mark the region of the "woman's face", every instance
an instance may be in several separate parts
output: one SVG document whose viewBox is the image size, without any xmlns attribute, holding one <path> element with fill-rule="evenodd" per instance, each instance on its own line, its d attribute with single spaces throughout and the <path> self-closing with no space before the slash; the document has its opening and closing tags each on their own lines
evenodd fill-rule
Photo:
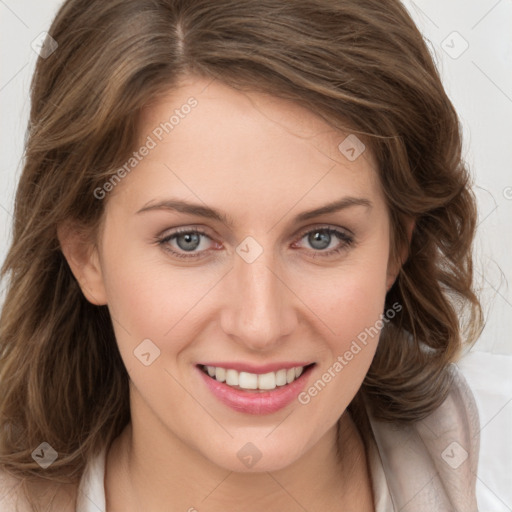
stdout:
<svg viewBox="0 0 512 512">
<path fill-rule="evenodd" d="M 362 383 L 375 352 L 387 288 L 392 284 L 396 273 L 388 266 L 390 223 L 372 155 L 349 138 L 338 148 L 348 135 L 333 130 L 318 117 L 296 104 L 258 93 L 240 93 L 217 81 L 190 80 L 144 110 L 140 132 L 140 149 L 127 165 L 119 183 L 106 185 L 106 208 L 98 252 L 98 276 L 88 281 L 89 300 L 108 304 L 121 354 L 131 380 L 132 423 L 137 423 L 148 444 L 156 440 L 183 444 L 215 464 L 233 471 L 278 470 L 298 459 L 331 431 Z M 307 367 L 295 381 L 295 367 Z M 338 209 L 324 208 L 338 202 Z"/>
</svg>

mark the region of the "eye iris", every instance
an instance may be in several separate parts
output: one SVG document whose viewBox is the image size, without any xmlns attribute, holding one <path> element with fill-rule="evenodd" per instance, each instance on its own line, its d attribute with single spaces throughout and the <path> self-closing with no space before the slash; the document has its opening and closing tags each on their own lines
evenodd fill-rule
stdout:
<svg viewBox="0 0 512 512">
<path fill-rule="evenodd" d="M 322 250 L 329 246 L 331 239 L 331 234 L 325 231 L 315 231 L 309 235 L 308 240 L 312 246 L 318 249 Z M 316 245 L 319 240 L 320 242 L 320 247 Z"/>
<path fill-rule="evenodd" d="M 200 234 L 194 233 L 186 233 L 188 234 L 183 234 L 176 237 L 177 243 L 181 250 L 190 251 L 196 249 L 199 244 L 200 240 Z M 179 241 L 185 238 L 185 246 Z"/>
</svg>

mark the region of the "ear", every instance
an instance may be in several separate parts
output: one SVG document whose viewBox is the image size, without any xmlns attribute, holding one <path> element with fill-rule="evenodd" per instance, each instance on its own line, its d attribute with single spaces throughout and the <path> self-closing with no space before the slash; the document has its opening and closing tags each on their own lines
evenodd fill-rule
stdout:
<svg viewBox="0 0 512 512">
<path fill-rule="evenodd" d="M 107 300 L 103 277 L 98 250 L 84 229 L 73 223 L 69 222 L 63 225 L 59 225 L 57 229 L 57 234 L 61 248 L 63 254 L 86 299 L 91 303 L 97 305 L 103 305 L 107 304 Z"/>
<path fill-rule="evenodd" d="M 413 231 L 415 226 L 415 218 L 409 216 L 405 221 L 405 226 L 408 240 L 407 245 L 402 246 L 399 253 L 398 258 L 394 258 L 394 262 L 390 259 L 388 265 L 387 277 L 386 284 L 386 290 L 389 291 L 395 282 L 401 268 L 407 259 L 409 255 L 409 249 L 412 238 Z"/>
</svg>

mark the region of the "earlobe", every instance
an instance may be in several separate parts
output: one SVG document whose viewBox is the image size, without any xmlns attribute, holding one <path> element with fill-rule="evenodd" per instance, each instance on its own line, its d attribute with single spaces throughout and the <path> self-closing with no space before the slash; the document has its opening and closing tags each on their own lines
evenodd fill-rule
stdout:
<svg viewBox="0 0 512 512">
<path fill-rule="evenodd" d="M 68 224 L 59 226 L 57 230 L 57 234 L 62 252 L 86 299 L 91 303 L 95 305 L 107 305 L 106 291 L 104 285 L 103 276 L 97 248 L 80 228 L 73 225 Z"/>
<path fill-rule="evenodd" d="M 390 292 L 389 291 L 395 282 L 399 272 L 399 270 L 401 266 L 398 266 L 398 270 L 388 271 L 386 283 L 386 292 Z"/>
</svg>

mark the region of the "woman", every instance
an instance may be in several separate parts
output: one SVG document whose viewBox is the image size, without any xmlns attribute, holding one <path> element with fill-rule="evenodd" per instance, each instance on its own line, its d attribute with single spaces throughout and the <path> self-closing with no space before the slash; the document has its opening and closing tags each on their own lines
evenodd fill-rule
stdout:
<svg viewBox="0 0 512 512">
<path fill-rule="evenodd" d="M 452 364 L 475 341 L 481 329 L 480 305 L 473 289 L 471 250 L 477 212 L 463 160 L 458 120 L 420 33 L 399 1 L 312 0 L 286 1 L 110 0 L 106 2 L 69 0 L 58 11 L 33 79 L 31 113 L 24 168 L 17 192 L 13 242 L 2 270 L 9 287 L 0 322 L 2 397 L 0 401 L 2 488 L 5 509 L 105 511 L 330 510 L 393 511 L 476 510 L 475 475 L 478 456 L 478 414 L 468 386 Z"/>
</svg>

